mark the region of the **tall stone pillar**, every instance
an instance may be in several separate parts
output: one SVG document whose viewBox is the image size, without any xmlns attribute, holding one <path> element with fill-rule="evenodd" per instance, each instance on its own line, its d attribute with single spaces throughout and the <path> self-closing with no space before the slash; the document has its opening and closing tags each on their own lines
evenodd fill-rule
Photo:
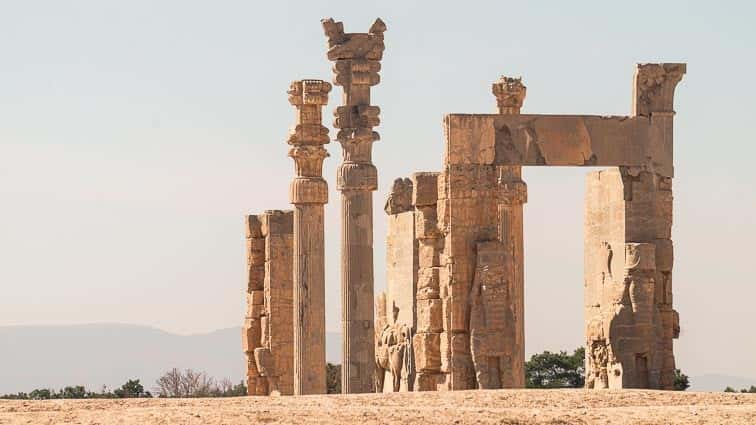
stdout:
<svg viewBox="0 0 756 425">
<path fill-rule="evenodd" d="M 326 181 L 322 177 L 322 164 L 328 154 L 322 145 L 329 143 L 328 129 L 322 125 L 322 108 L 326 103 L 331 84 L 320 80 L 293 81 L 289 90 L 289 102 L 297 108 L 295 124 L 291 131 L 287 142 L 292 146 L 288 154 L 295 160 L 295 177 L 291 184 L 290 199 L 294 207 L 294 260 L 293 264 L 294 344 L 294 395 L 326 394 L 325 321 L 324 231 L 324 205 L 328 200 L 328 189 Z"/>
<path fill-rule="evenodd" d="M 673 248 L 671 237 L 673 195 L 671 169 L 656 166 L 655 159 L 672 152 L 673 97 L 675 88 L 686 71 L 685 64 L 639 64 L 635 72 L 633 114 L 655 123 L 648 135 L 651 152 L 648 163 L 641 166 L 621 166 L 590 173 L 587 180 L 585 216 L 585 266 L 586 388 L 645 388 L 670 390 L 674 388 L 675 364 L 672 341 L 679 336 L 680 325 L 678 315 L 672 304 L 672 282 Z"/>
<path fill-rule="evenodd" d="M 377 171 L 371 160 L 372 143 L 379 140 L 379 134 L 371 129 L 379 124 L 379 108 L 370 104 L 370 87 L 379 83 L 380 62 L 384 49 L 383 34 L 386 29 L 385 24 L 378 18 L 367 33 L 343 33 L 343 23 L 325 18 L 322 22 L 328 41 L 328 59 L 334 62 L 334 83 L 343 87 L 343 105 L 336 108 L 334 125 L 339 131 L 336 138 L 342 145 L 344 162 L 339 166 L 337 173 L 337 186 L 342 195 L 342 317 L 343 339 L 342 362 L 342 387 L 344 393 L 364 393 L 373 391 L 374 372 L 373 235 L 373 205 L 372 192 L 377 189 Z"/>
<path fill-rule="evenodd" d="M 510 366 L 511 380 L 502 377 L 501 383 L 503 388 L 523 388 L 525 384 L 525 375 L 524 366 L 525 360 L 524 327 L 524 248 L 523 225 L 523 205 L 527 200 L 527 186 L 521 177 L 522 166 L 497 166 L 499 235 L 498 239 L 502 243 L 505 254 L 505 267 L 506 279 L 510 284 L 510 290 L 514 322 L 514 344 Z M 499 114 L 519 115 L 527 91 L 520 78 L 502 77 L 492 85 L 492 92 L 496 96 Z M 507 155 L 497 151 L 496 155 Z"/>
</svg>

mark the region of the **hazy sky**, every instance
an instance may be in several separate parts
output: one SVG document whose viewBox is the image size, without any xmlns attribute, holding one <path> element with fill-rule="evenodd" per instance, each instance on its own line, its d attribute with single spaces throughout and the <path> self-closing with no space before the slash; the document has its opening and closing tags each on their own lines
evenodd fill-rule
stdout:
<svg viewBox="0 0 756 425">
<path fill-rule="evenodd" d="M 346 32 L 364 32 L 379 15 L 388 25 L 380 86 L 373 87 L 373 102 L 381 107 L 381 141 L 373 147 L 380 182 L 375 197 L 375 256 L 377 289 L 385 287 L 385 198 L 393 178 L 441 167 L 443 150 L 441 120 L 444 112 L 494 112 L 496 103 L 489 86 L 500 75 L 523 76 L 528 92 L 523 113 L 629 114 L 634 63 L 655 61 L 688 62 L 688 74 L 677 88 L 675 132 L 675 307 L 681 314 L 682 334 L 676 345 L 678 365 L 689 374 L 724 373 L 756 377 L 755 281 L 752 270 L 756 222 L 754 112 L 756 61 L 756 34 L 753 2 L 588 2 L 302 1 L 0 1 L 0 325 L 111 322 L 146 324 L 183 334 L 241 325 L 245 288 L 243 214 L 288 207 L 288 185 L 294 169 L 284 140 L 294 116 L 285 92 L 291 79 L 332 78 L 320 18 L 331 16 L 345 22 Z M 583 342 L 582 213 L 585 169 L 529 168 L 524 171 L 530 198 L 525 210 L 526 254 L 526 351 L 573 349 Z M 334 176 L 341 146 L 331 143 L 324 171 L 332 192 L 326 211 L 328 330 L 339 331 L 339 205 Z M 327 126 L 342 89 L 335 87 L 326 112 Z"/>
</svg>

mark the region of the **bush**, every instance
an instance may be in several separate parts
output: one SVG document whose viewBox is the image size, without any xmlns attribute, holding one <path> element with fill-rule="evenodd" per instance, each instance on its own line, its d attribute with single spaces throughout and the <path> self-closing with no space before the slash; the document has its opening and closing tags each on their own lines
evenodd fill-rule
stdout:
<svg viewBox="0 0 756 425">
<path fill-rule="evenodd" d="M 533 355 L 530 360 L 525 363 L 526 383 L 526 388 L 582 388 L 585 383 L 585 368 L 584 364 L 585 358 L 585 352 L 583 347 L 578 347 L 571 355 L 564 351 L 557 353 L 546 351 L 542 353 Z"/>
<path fill-rule="evenodd" d="M 341 364 L 335 364 L 327 363 L 326 368 L 326 372 L 327 394 L 342 394 L 341 379 Z"/>
<path fill-rule="evenodd" d="M 145 390 L 139 379 L 134 380 L 129 380 L 118 389 L 114 390 L 113 393 L 115 397 L 122 398 L 131 398 L 152 397 L 151 393 Z"/>
<path fill-rule="evenodd" d="M 227 378 L 217 382 L 205 372 L 188 369 L 182 372 L 175 367 L 167 372 L 156 381 L 157 391 L 160 397 L 174 398 L 179 397 L 222 397 L 241 396 L 247 394 L 247 388 L 243 381 L 237 385 L 233 385 L 231 381 Z"/>
<path fill-rule="evenodd" d="M 674 390 L 679 391 L 684 391 L 690 387 L 689 378 L 686 374 L 681 373 L 680 369 L 675 369 L 674 386 Z"/>
</svg>

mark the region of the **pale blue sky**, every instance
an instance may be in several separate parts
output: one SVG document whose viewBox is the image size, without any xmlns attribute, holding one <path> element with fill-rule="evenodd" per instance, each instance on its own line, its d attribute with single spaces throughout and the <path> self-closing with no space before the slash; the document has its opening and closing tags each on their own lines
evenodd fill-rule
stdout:
<svg viewBox="0 0 756 425">
<path fill-rule="evenodd" d="M 190 333 L 241 325 L 244 299 L 243 214 L 288 206 L 288 184 L 294 169 L 284 141 L 294 115 L 285 93 L 291 79 L 332 78 L 319 19 L 330 16 L 344 21 L 347 32 L 364 32 L 379 15 L 388 25 L 381 84 L 373 89 L 373 102 L 382 108 L 381 140 L 373 149 L 381 186 L 375 195 L 376 287 L 384 287 L 385 216 L 381 209 L 392 180 L 419 170 L 438 170 L 442 160 L 441 115 L 450 112 L 492 112 L 496 105 L 489 86 L 501 74 L 523 77 L 529 91 L 523 113 L 629 114 L 634 63 L 687 61 L 689 73 L 677 88 L 675 134 L 675 304 L 681 315 L 682 335 L 676 346 L 678 363 L 688 374 L 725 373 L 756 377 L 752 241 L 756 238 L 754 107 L 756 63 L 756 8 L 749 2 L 587 2 L 303 1 L 0 1 L 0 325 L 111 322 L 147 324 L 175 332 Z M 526 351 L 573 348 L 582 343 L 582 222 L 584 169 L 528 169 L 524 172 L 530 199 L 526 209 Z M 328 329 L 339 330 L 339 205 L 334 176 L 341 148 L 332 142 L 324 171 L 332 191 L 326 222 Z M 334 89 L 325 117 L 339 101 L 341 88 Z"/>
</svg>

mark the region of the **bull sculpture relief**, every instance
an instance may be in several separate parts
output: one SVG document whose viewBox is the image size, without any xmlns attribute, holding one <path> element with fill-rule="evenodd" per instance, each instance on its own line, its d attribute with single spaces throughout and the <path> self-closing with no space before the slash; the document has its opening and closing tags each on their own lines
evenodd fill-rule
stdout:
<svg viewBox="0 0 756 425">
<path fill-rule="evenodd" d="M 412 343 L 412 329 L 407 325 L 398 323 L 399 308 L 394 305 L 392 309 L 392 323 L 386 323 L 376 335 L 375 360 L 376 367 L 375 392 L 383 392 L 386 372 L 390 372 L 392 377 L 392 392 L 399 392 L 403 382 L 408 391 L 412 391 L 410 376 L 413 372 L 413 365 L 412 356 L 413 352 Z"/>
</svg>

